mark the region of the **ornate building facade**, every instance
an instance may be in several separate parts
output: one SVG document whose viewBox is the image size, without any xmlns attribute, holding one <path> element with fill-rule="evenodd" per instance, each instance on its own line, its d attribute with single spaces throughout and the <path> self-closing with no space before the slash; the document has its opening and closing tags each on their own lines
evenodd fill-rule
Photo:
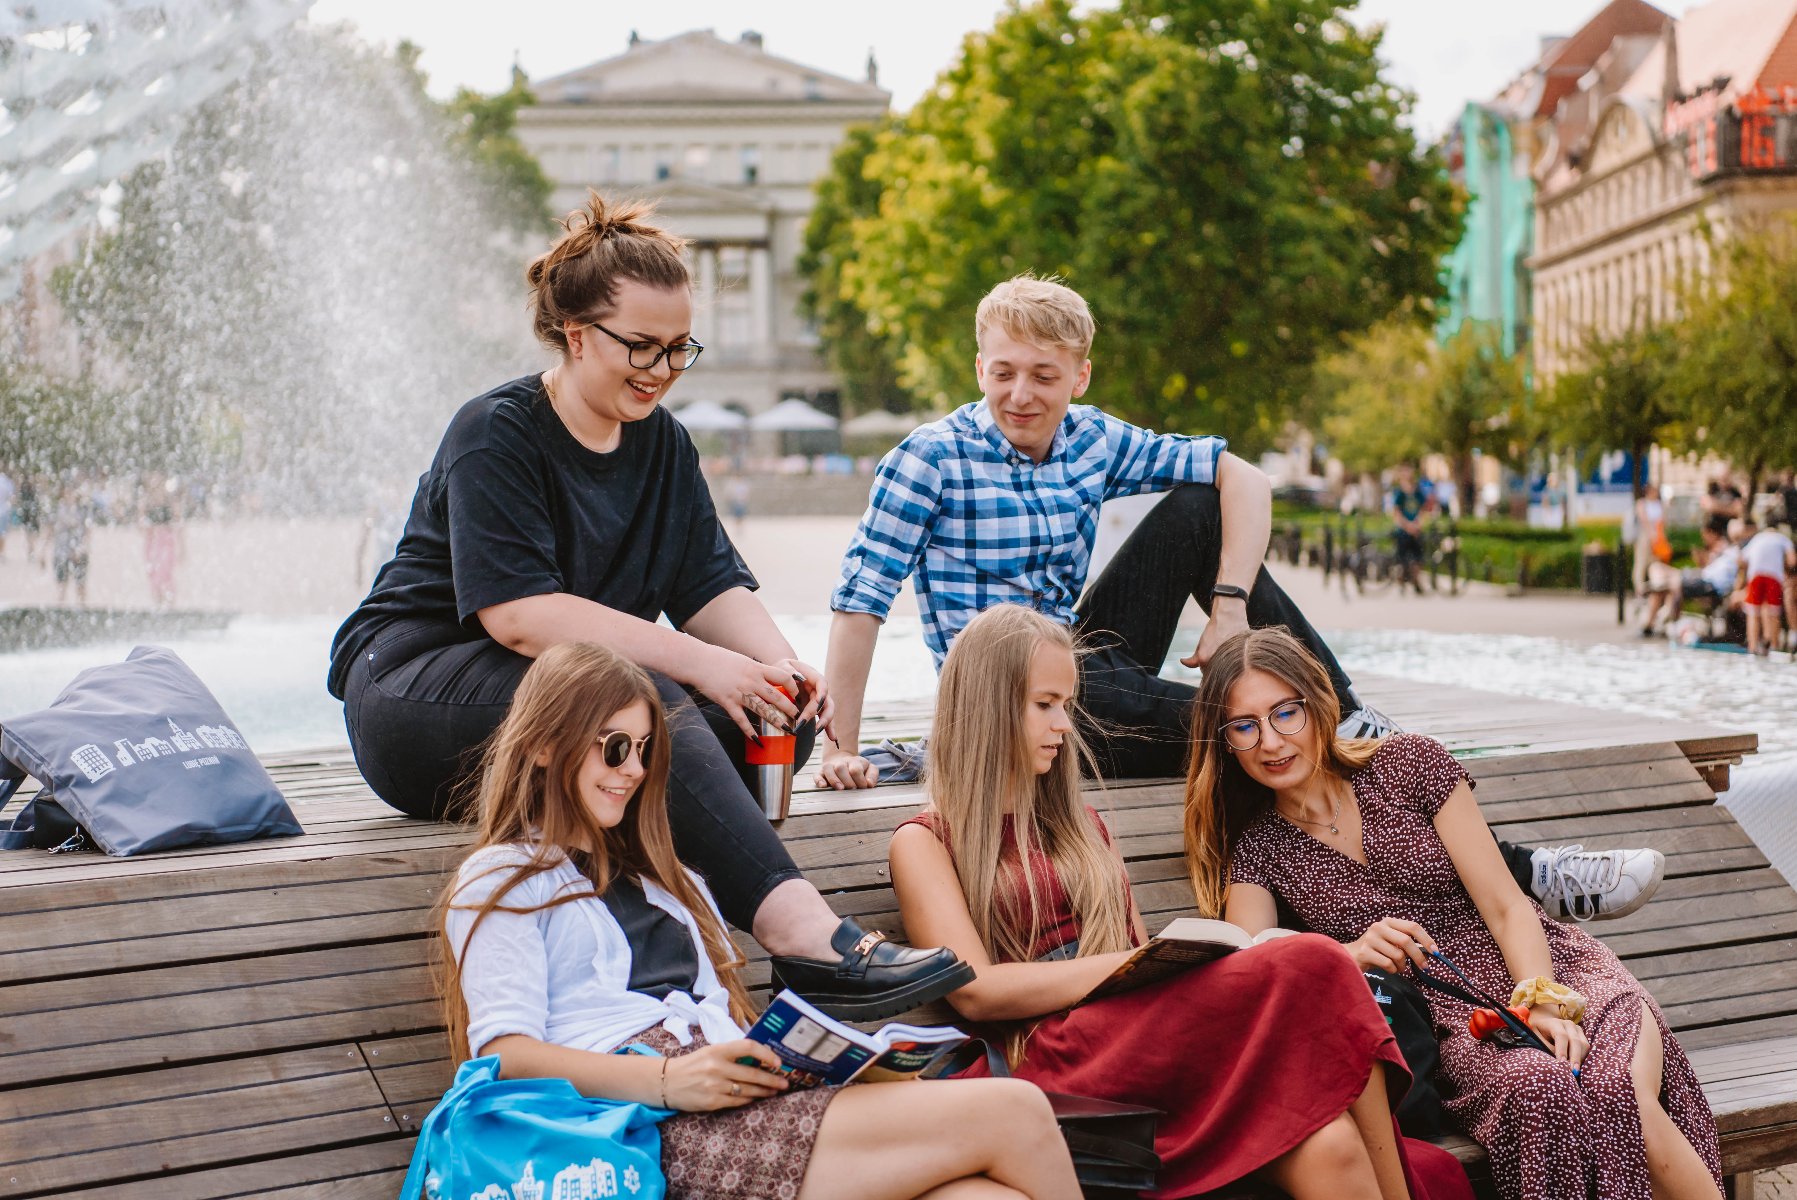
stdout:
<svg viewBox="0 0 1797 1200">
<path fill-rule="evenodd" d="M 1681 278 L 1710 270 L 1708 235 L 1722 238 L 1766 213 L 1797 209 L 1797 0 L 1712 0 L 1665 24 L 1658 36 L 1618 36 L 1558 105 L 1534 171 L 1537 188 L 1534 247 L 1531 259 L 1536 371 L 1545 380 L 1576 365 L 1583 339 L 1673 317 Z"/>
<path fill-rule="evenodd" d="M 690 240 L 699 298 L 694 334 L 708 347 L 700 365 L 680 387 L 682 402 L 709 399 L 755 413 L 795 395 L 836 413 L 839 388 L 797 306 L 805 284 L 796 269 L 815 184 L 850 126 L 877 120 L 887 112 L 890 96 L 878 84 L 871 55 L 865 80 L 844 79 L 767 53 L 758 34 L 748 33 L 731 43 L 704 29 L 656 42 L 632 37 L 625 53 L 532 85 L 539 103 L 519 111 L 518 133 L 555 185 L 551 203 L 559 213 L 582 205 L 588 188 L 655 199 L 662 222 Z"/>
</svg>

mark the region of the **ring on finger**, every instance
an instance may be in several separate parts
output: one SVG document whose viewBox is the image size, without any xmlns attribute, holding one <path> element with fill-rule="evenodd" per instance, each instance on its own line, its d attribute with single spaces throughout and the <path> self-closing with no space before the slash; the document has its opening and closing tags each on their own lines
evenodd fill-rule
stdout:
<svg viewBox="0 0 1797 1200">
<path fill-rule="evenodd" d="M 742 1085 L 739 1083 L 733 1083 L 731 1087 L 731 1095 L 734 1097 L 739 1097 L 742 1093 Z"/>
</svg>

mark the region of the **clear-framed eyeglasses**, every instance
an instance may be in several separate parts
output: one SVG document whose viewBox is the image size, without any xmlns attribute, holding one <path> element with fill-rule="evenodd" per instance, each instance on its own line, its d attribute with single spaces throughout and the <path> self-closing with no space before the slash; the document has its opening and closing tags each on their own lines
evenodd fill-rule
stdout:
<svg viewBox="0 0 1797 1200">
<path fill-rule="evenodd" d="M 595 322 L 588 322 L 590 326 L 626 347 L 630 366 L 638 370 L 652 369 L 666 356 L 673 371 L 683 371 L 693 366 L 704 349 L 703 344 L 693 339 L 665 346 L 655 342 L 628 339 Z"/>
<path fill-rule="evenodd" d="M 1253 750 L 1261 741 L 1263 723 L 1282 736 L 1291 736 L 1303 731 L 1307 721 L 1307 702 L 1301 697 L 1282 702 L 1263 717 L 1238 717 L 1218 727 L 1218 734 L 1228 746 L 1237 751 Z"/>
</svg>

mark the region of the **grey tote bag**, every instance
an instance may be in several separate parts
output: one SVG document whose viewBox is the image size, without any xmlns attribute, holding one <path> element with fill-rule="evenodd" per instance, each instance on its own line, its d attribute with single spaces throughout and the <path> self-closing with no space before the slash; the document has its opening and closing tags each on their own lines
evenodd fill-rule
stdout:
<svg viewBox="0 0 1797 1200">
<path fill-rule="evenodd" d="M 303 830 L 269 775 L 198 676 L 169 649 L 140 645 L 123 662 L 85 670 L 44 710 L 4 721 L 0 736 L 0 804 L 10 797 L 26 773 L 40 781 L 43 790 L 16 815 L 9 830 L 0 830 L 0 849 L 81 847 L 80 833 L 108 855 L 125 856 L 173 847 L 302 834 Z"/>
</svg>

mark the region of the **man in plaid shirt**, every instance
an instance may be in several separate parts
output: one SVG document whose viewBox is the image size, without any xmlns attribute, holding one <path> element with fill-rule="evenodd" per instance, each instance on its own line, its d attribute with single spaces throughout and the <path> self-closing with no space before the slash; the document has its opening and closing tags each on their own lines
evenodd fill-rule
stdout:
<svg viewBox="0 0 1797 1200">
<path fill-rule="evenodd" d="M 881 462 L 864 516 L 845 556 L 835 593 L 826 675 L 837 706 L 821 777 L 835 788 L 873 786 L 876 771 L 859 753 L 859 720 L 877 632 L 905 579 L 913 578 L 928 644 L 939 666 L 953 637 L 978 612 L 1001 602 L 1027 605 L 1074 626 L 1097 650 L 1080 661 L 1082 706 L 1094 720 L 1082 730 L 1106 774 L 1115 778 L 1184 774 L 1193 687 L 1158 677 L 1187 597 L 1195 597 L 1211 618 L 1185 665 L 1202 667 L 1221 640 L 1250 626 L 1285 625 L 1327 668 L 1342 705 L 1344 736 L 1375 736 L 1392 730 L 1388 721 L 1358 701 L 1333 654 L 1262 566 L 1271 526 L 1270 485 L 1262 471 L 1226 451 L 1223 439 L 1154 433 L 1074 401 L 1088 389 L 1094 322 L 1082 297 L 1064 285 L 1025 276 L 1003 283 L 982 301 L 976 319 L 976 372 L 984 398 L 912 433 Z M 1101 502 L 1114 496 L 1171 492 L 1142 522 L 1091 588 L 1085 586 Z"/>
</svg>

